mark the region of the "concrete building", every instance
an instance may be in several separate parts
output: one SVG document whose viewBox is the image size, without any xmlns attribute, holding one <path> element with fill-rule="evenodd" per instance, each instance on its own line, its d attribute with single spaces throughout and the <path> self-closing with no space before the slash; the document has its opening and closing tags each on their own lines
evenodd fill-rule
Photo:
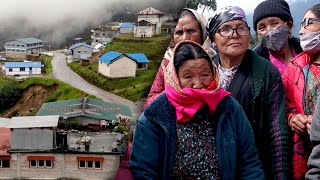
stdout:
<svg viewBox="0 0 320 180">
<path fill-rule="evenodd" d="M 94 46 L 88 45 L 84 43 L 77 43 L 77 44 L 70 46 L 68 50 L 71 52 L 72 58 L 74 60 L 81 60 L 88 61 L 89 59 L 92 55 L 95 48 Z"/>
<path fill-rule="evenodd" d="M 113 38 L 119 33 L 119 23 L 117 27 L 116 24 L 113 23 L 109 25 L 102 25 L 97 27 L 93 27 L 91 30 L 91 37 L 92 41 L 91 45 L 94 46 L 100 43 L 104 45 L 105 45 L 110 42 L 112 42 Z"/>
<path fill-rule="evenodd" d="M 107 77 L 114 78 L 131 77 L 135 77 L 136 75 L 136 71 L 141 69 L 147 69 L 149 61 L 146 56 L 142 53 L 123 54 L 115 51 L 110 51 L 98 58 L 99 62 L 99 66 L 98 69 L 99 73 Z"/>
<path fill-rule="evenodd" d="M 112 126 L 111 121 L 117 118 L 119 114 L 132 117 L 129 107 L 106 102 L 89 98 L 80 98 L 70 100 L 47 103 L 43 104 L 36 116 L 18 117 L 14 117 L 10 119 L 0 118 L 0 179 L 76 179 L 109 180 L 113 179 L 120 165 L 120 158 L 125 150 L 123 144 L 119 144 L 119 140 L 126 141 L 123 134 L 109 131 Z M 113 151 L 116 147 L 117 151 Z M 11 140 L 8 141 L 9 136 Z"/>
<path fill-rule="evenodd" d="M 44 66 L 40 63 L 42 62 L 6 62 L 4 63 L 5 75 L 8 76 L 28 76 L 37 75 L 41 75 L 41 71 L 43 67 Z"/>
<path fill-rule="evenodd" d="M 137 22 L 135 27 L 134 28 L 134 37 L 138 37 L 142 38 L 147 37 L 153 37 L 156 33 L 156 24 L 148 21 L 146 20 L 142 20 Z"/>
<path fill-rule="evenodd" d="M 6 57 L 15 58 L 19 58 L 26 59 L 28 55 L 31 56 L 39 56 L 39 53 L 41 53 L 42 49 L 44 46 L 44 41 L 34 38 L 30 38 L 18 39 L 5 42 L 4 46 L 6 54 Z"/>
<path fill-rule="evenodd" d="M 149 7 L 137 13 L 138 18 L 137 21 L 138 22 L 144 20 L 153 24 L 156 24 L 156 30 L 155 34 L 159 34 L 161 33 L 162 17 L 163 17 L 165 13 L 155 9 L 151 7 Z"/>
</svg>

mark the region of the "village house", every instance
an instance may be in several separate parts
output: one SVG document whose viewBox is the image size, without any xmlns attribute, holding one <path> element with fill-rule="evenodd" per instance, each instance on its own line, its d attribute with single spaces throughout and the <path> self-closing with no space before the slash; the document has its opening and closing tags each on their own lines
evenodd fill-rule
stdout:
<svg viewBox="0 0 320 180">
<path fill-rule="evenodd" d="M 142 53 L 137 53 L 125 54 L 114 51 L 110 51 L 98 58 L 99 62 L 98 72 L 103 75 L 110 78 L 134 77 L 136 76 L 136 71 L 139 70 L 143 70 L 148 68 L 148 65 L 149 61 L 146 56 Z"/>
<path fill-rule="evenodd" d="M 36 116 L 18 117 L 14 117 L 10 119 L 0 119 L 0 133 L 11 137 L 11 144 L 7 145 L 2 138 L 0 144 L 7 149 L 6 153 L 0 152 L 0 162 L 4 162 L 0 169 L 0 178 L 11 179 L 17 178 L 36 179 L 56 179 L 60 178 L 81 179 L 113 179 L 120 163 L 120 158 L 125 150 L 124 145 L 128 141 L 119 143 L 123 138 L 125 134 L 110 131 L 113 125 L 113 121 L 118 118 L 131 117 L 131 113 L 129 107 L 106 102 L 89 98 L 79 98 L 70 100 L 47 103 L 43 104 Z M 10 132 L 5 130 L 10 128 Z"/>
<path fill-rule="evenodd" d="M 129 22 L 123 22 L 125 23 L 121 23 L 120 28 L 120 32 L 121 34 L 132 33 L 134 30 L 135 25 Z"/>
<path fill-rule="evenodd" d="M 165 13 L 155 9 L 151 7 L 149 7 L 137 13 L 138 18 L 137 21 L 138 22 L 139 22 L 143 20 L 156 25 L 156 29 L 155 34 L 159 34 L 161 33 L 162 17 L 163 17 Z M 137 37 L 137 35 L 134 36 Z"/>
<path fill-rule="evenodd" d="M 78 43 L 71 46 L 70 46 L 68 50 L 69 50 L 72 56 L 72 59 L 75 60 L 88 61 L 91 56 L 93 55 L 93 51 L 95 50 L 95 47 L 90 45 L 88 45 L 84 43 Z"/>
<path fill-rule="evenodd" d="M 146 20 L 141 20 L 137 22 L 135 27 L 134 28 L 134 37 L 141 37 L 139 38 L 148 37 L 153 37 L 156 33 L 156 24 L 148 21 Z"/>
<path fill-rule="evenodd" d="M 31 62 L 25 61 L 27 62 L 5 62 L 4 65 L 5 75 L 8 76 L 28 76 L 37 75 L 41 75 L 41 71 L 43 67 L 42 63 L 40 62 Z"/>
<path fill-rule="evenodd" d="M 39 53 L 41 53 L 42 49 L 44 46 L 44 41 L 34 38 L 30 38 L 18 39 L 5 42 L 4 46 L 6 54 L 6 57 L 15 58 L 19 58 L 26 59 L 28 55 L 33 56 L 39 56 Z"/>
<path fill-rule="evenodd" d="M 112 42 L 113 38 L 116 36 L 117 36 L 119 29 L 119 24 L 111 23 L 110 24 L 98 26 L 99 27 L 93 27 L 91 30 L 91 37 L 92 41 L 91 45 L 94 46 L 99 43 L 105 45 L 110 42 Z"/>
</svg>

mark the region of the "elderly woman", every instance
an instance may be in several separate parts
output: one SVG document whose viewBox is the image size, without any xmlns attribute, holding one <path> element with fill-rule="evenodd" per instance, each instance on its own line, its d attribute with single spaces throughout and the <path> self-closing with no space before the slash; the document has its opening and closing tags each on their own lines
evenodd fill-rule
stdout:
<svg viewBox="0 0 320 180">
<path fill-rule="evenodd" d="M 203 15 L 192 9 L 187 9 L 187 8 L 182 11 L 179 20 L 177 24 L 173 36 L 174 45 L 184 40 L 190 40 L 202 45 L 208 52 L 213 57 L 214 51 L 209 47 L 211 43 L 207 37 L 206 31 L 205 29 L 207 21 Z M 165 54 L 164 58 L 159 69 L 144 105 L 144 109 L 153 101 L 163 92 L 165 88 L 163 71 L 168 63 L 168 59 L 170 59 L 172 55 L 172 49 L 169 47 Z"/>
<path fill-rule="evenodd" d="M 257 54 L 269 60 L 277 67 L 281 75 L 286 68 L 288 63 L 298 54 L 302 52 L 298 39 L 292 36 L 293 20 L 288 3 L 284 0 L 265 0 L 258 5 L 254 10 L 253 19 L 253 26 L 260 41 L 260 44 L 253 49 Z"/>
<path fill-rule="evenodd" d="M 308 158 L 311 152 L 312 147 L 307 131 L 309 128 L 314 110 L 316 99 L 320 94 L 320 3 L 307 10 L 301 23 L 300 36 L 300 43 L 304 52 L 300 54 L 290 62 L 286 70 L 283 75 L 283 80 L 287 96 L 287 101 L 286 106 L 288 117 L 288 124 L 294 132 L 294 149 L 293 162 L 294 178 L 299 179 L 304 178 L 305 174 L 308 170 L 307 163 Z"/>
<path fill-rule="evenodd" d="M 289 128 L 286 123 L 284 112 L 284 93 L 282 81 L 278 69 L 267 60 L 259 56 L 253 51 L 248 49 L 249 45 L 249 28 L 246 21 L 245 15 L 242 9 L 236 6 L 229 6 L 219 10 L 209 21 L 207 26 L 207 30 L 213 44 L 218 50 L 218 55 L 214 57 L 214 61 L 218 67 L 220 79 L 220 84 L 222 88 L 232 93 L 233 97 L 238 100 L 249 120 L 253 129 L 255 142 L 259 152 L 259 157 L 262 162 L 267 179 L 290 179 L 290 174 L 291 164 L 290 166 L 291 149 Z"/>
<path fill-rule="evenodd" d="M 147 107 L 139 119 L 135 132 L 130 162 L 132 173 L 135 179 L 256 179 L 264 179 L 264 175 L 254 142 L 252 130 L 248 121 L 241 107 L 236 100 L 231 97 L 229 93 L 219 88 L 216 70 L 210 57 L 200 45 L 191 41 L 186 41 L 179 44 L 175 47 L 173 58 L 169 63 L 165 72 L 165 79 L 166 83 L 165 94 L 160 95 L 152 104 Z"/>
</svg>

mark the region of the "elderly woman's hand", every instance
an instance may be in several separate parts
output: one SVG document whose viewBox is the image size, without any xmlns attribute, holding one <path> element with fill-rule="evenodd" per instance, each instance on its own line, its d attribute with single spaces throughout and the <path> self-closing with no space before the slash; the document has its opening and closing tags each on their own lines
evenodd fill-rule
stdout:
<svg viewBox="0 0 320 180">
<path fill-rule="evenodd" d="M 299 134 L 301 134 L 307 131 L 307 124 L 312 122 L 311 121 L 310 118 L 306 115 L 302 114 L 299 114 L 292 116 L 289 121 L 289 125 L 293 131 Z"/>
</svg>

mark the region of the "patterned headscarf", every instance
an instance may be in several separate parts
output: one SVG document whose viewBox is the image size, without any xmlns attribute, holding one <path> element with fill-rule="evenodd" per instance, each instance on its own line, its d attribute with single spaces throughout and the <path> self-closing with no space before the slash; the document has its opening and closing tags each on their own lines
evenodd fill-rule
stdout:
<svg viewBox="0 0 320 180">
<path fill-rule="evenodd" d="M 166 84 L 165 89 L 166 95 L 170 103 L 174 106 L 176 110 L 177 122 L 186 122 L 192 119 L 193 115 L 201 108 L 205 105 L 209 105 L 208 106 L 212 114 L 220 102 L 224 97 L 230 95 L 230 93 L 221 89 L 219 86 L 219 75 L 215 66 L 212 62 L 214 79 L 210 86 L 204 90 L 189 88 L 181 88 L 179 79 L 174 66 L 174 59 L 170 59 L 168 64 L 164 73 L 165 83 Z M 191 41 L 183 41 L 177 44 L 173 52 L 175 54 L 180 47 L 182 45 L 187 43 L 192 44 L 198 46 L 204 50 L 201 46 L 195 42 Z"/>
<path fill-rule="evenodd" d="M 217 12 L 213 17 L 209 18 L 209 21 L 206 28 L 208 35 L 208 36 L 212 42 L 213 40 L 213 34 L 217 32 L 218 28 L 224 23 L 233 20 L 241 20 L 247 23 L 244 11 L 239 7 L 237 6 L 228 6 L 220 9 Z"/>
</svg>

